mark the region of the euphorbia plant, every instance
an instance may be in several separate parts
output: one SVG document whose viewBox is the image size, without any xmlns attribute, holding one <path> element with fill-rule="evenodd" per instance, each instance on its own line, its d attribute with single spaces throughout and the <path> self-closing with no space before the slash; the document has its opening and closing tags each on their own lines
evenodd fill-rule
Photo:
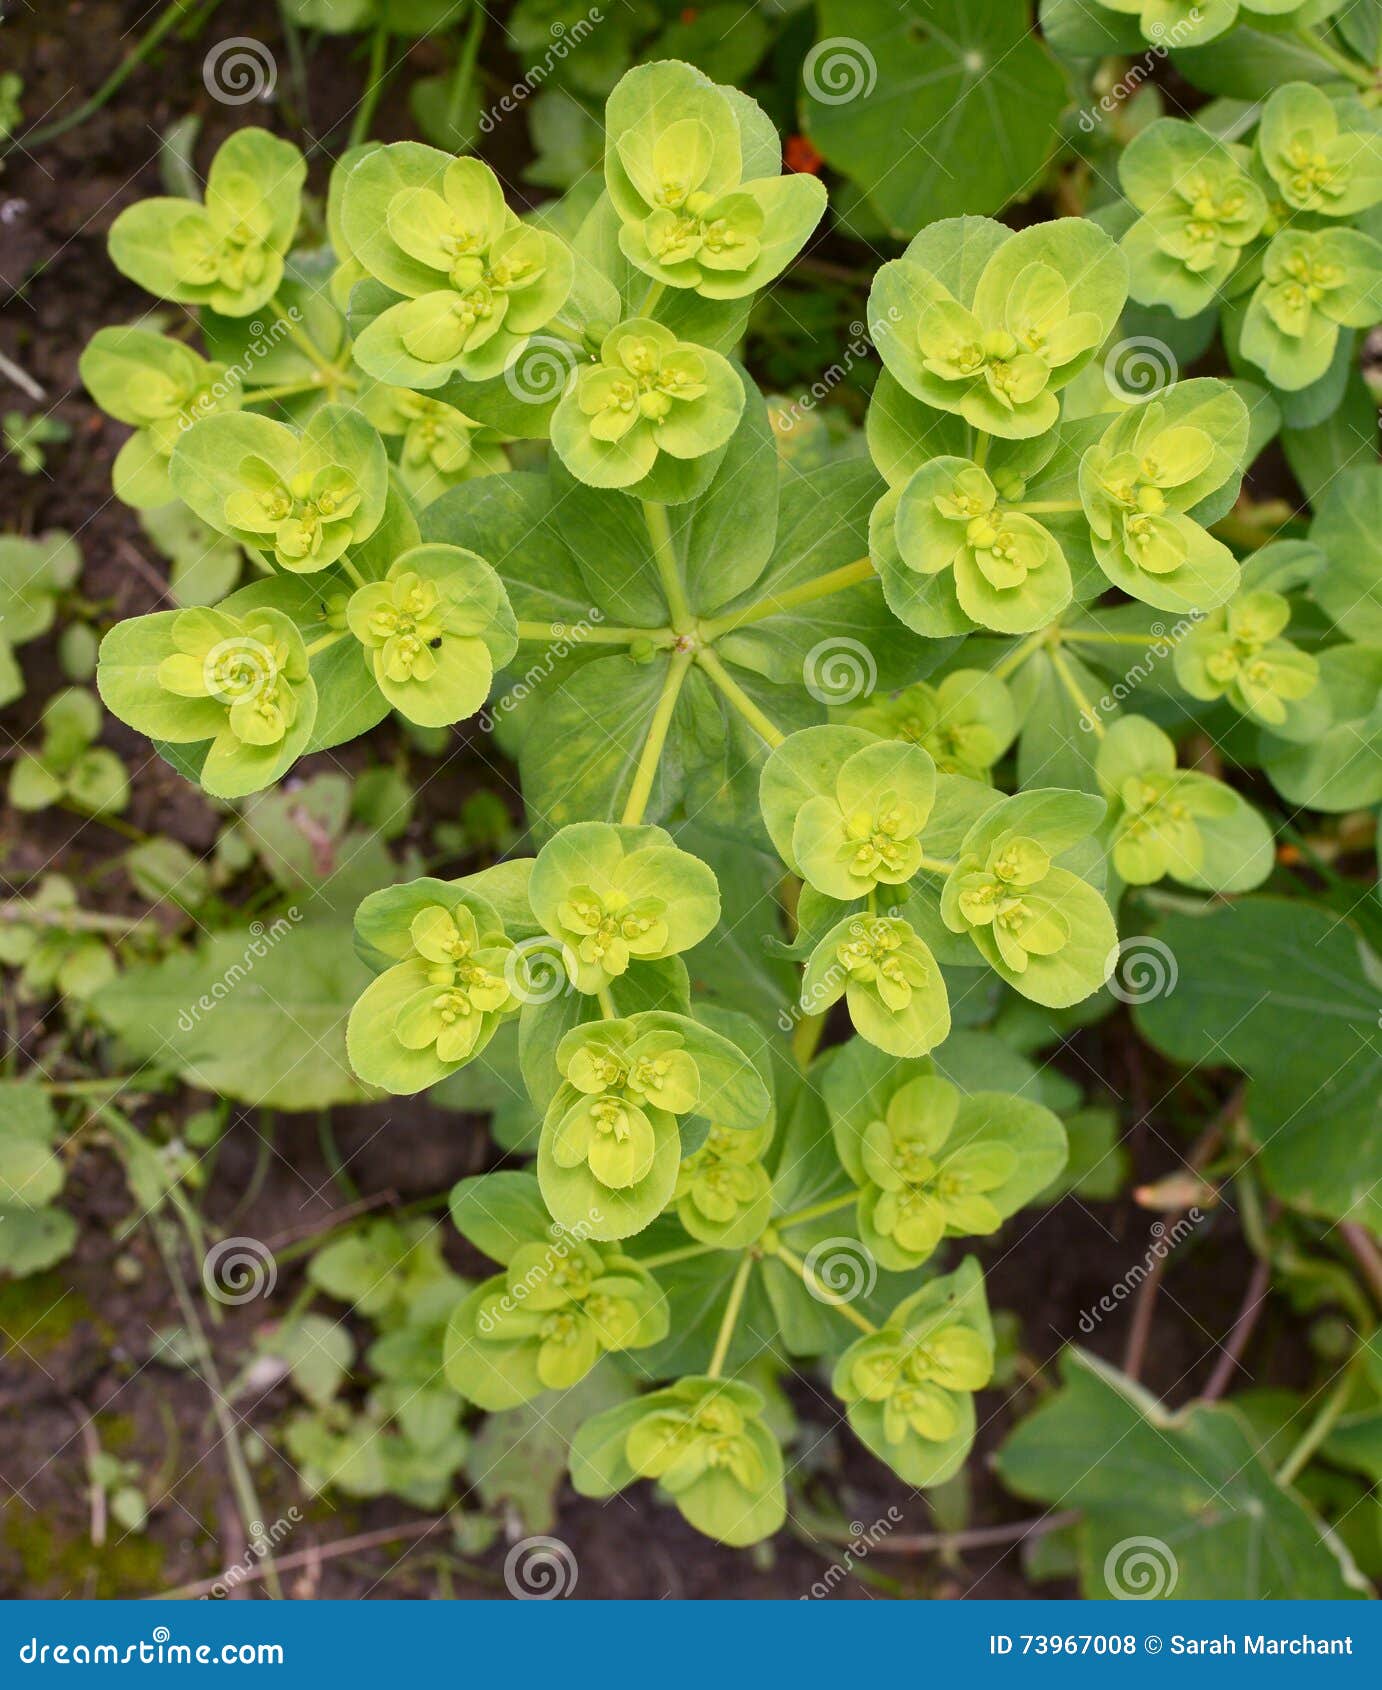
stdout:
<svg viewBox="0 0 1382 1690">
<path fill-rule="evenodd" d="M 758 1541 L 784 1520 L 784 1462 L 759 1390 L 740 1375 L 760 1350 L 827 1366 L 845 1415 L 867 1447 L 914 1486 L 941 1484 L 965 1461 L 995 1346 L 979 1264 L 950 1254 L 1047 1192 L 1067 1158 L 1063 1123 L 1040 1099 L 1005 1089 L 999 1037 L 971 1029 L 973 995 L 1065 1012 L 1102 990 L 1117 957 L 1120 889 L 1169 877 L 1194 890 L 1242 889 L 1266 876 L 1271 842 L 1255 810 L 1206 771 L 1179 767 L 1171 734 L 1102 700 L 1090 664 L 1164 632 L 1148 611 L 1184 617 L 1164 684 L 1252 717 L 1288 754 L 1352 692 L 1284 636 L 1298 576 L 1246 571 L 1213 527 L 1233 505 L 1250 448 L 1250 404 L 1229 381 L 1194 379 L 1126 407 L 1093 375 L 1129 299 L 1128 256 L 1096 221 L 1064 218 L 1015 233 L 985 217 L 933 223 L 875 278 L 868 321 L 884 366 L 869 416 L 870 459 L 781 472 L 762 395 L 737 359 L 750 300 L 797 255 L 824 209 L 818 182 L 779 174 L 779 138 L 754 102 L 675 61 L 631 70 L 608 100 L 604 190 L 569 239 L 511 209 L 489 166 L 408 142 L 354 149 L 332 171 L 328 252 L 292 249 L 300 163 L 256 131 L 241 132 L 213 164 L 206 207 L 154 201 L 117 224 L 115 262 L 165 298 L 203 308 L 213 365 L 144 333 L 97 341 L 87 379 L 142 443 L 117 490 L 136 504 L 170 490 L 260 560 L 263 577 L 211 608 L 160 613 L 117 626 L 102 647 L 102 697 L 215 797 L 240 798 L 281 778 L 298 757 L 366 733 L 391 709 L 427 728 L 484 718 L 520 768 L 532 849 L 481 872 L 380 887 L 358 907 L 357 949 L 376 976 L 350 1014 L 347 1048 L 361 1081 L 400 1096 L 426 1091 L 510 1041 L 537 1120 L 532 1169 L 479 1175 L 453 1193 L 454 1224 L 501 1271 L 455 1299 L 444 1350 L 450 1387 L 481 1409 L 509 1408 L 618 1364 L 650 1391 L 593 1417 L 572 1448 L 573 1482 L 591 1496 L 653 1478 L 693 1525 L 734 1545 Z M 1143 218 L 1124 241 L 1182 302 L 1226 281 L 1268 192 L 1238 151 L 1206 153 L 1195 198 L 1151 178 L 1183 161 L 1174 140 L 1127 187 Z M 798 997 L 730 997 L 713 961 L 724 943 L 801 965 Z M 243 319 L 252 311 L 285 326 L 302 380 L 258 383 Z M 1366 177 L 1368 155 L 1311 106 L 1328 160 Z M 510 437 L 551 446 L 510 473 L 498 443 Z M 226 389 L 214 414 L 192 414 L 213 370 Z M 864 1267 L 854 1296 L 831 1268 L 844 1255 Z M 831 692 L 832 656 L 859 682 Z"/>
</svg>

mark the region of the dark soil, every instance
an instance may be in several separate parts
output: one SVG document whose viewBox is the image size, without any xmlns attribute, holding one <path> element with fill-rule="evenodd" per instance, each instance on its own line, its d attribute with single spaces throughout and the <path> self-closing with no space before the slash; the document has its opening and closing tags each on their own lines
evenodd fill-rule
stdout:
<svg viewBox="0 0 1382 1690">
<path fill-rule="evenodd" d="M 98 1147 L 75 1154 L 63 1203 L 82 1223 L 78 1252 L 49 1275 L 0 1287 L 0 1596 L 144 1595 L 214 1576 L 245 1552 L 207 1381 L 154 1358 L 182 1316 L 150 1229 L 119 1235 L 131 1205 L 117 1163 Z M 225 107 L 206 96 L 200 67 L 207 44 L 235 34 L 257 38 L 288 62 L 273 0 L 226 0 L 200 43 L 171 39 L 98 114 L 34 154 L 12 152 L 0 177 L 0 349 L 45 390 L 43 406 L 0 380 L 0 409 L 48 410 L 72 429 L 37 477 L 0 457 L 0 530 L 37 533 L 58 526 L 78 535 L 87 565 L 81 589 L 109 622 L 163 605 L 161 565 L 130 511 L 110 496 L 110 465 L 125 432 L 94 409 L 77 380 L 78 352 L 98 326 L 133 319 L 150 303 L 107 262 L 104 236 L 115 215 L 134 199 L 159 192 L 158 138 L 189 112 L 201 117 L 200 161 L 232 127 L 253 120 L 317 140 L 311 183 L 319 189 L 362 81 L 355 43 L 326 39 L 311 58 L 309 113 Z M 949 1496 L 945 1525 L 1020 1522 L 1035 1511 L 1000 1489 L 986 1462 L 1017 1415 L 1055 1384 L 1050 1362 L 1070 1339 L 1121 1360 L 1131 1305 L 1086 1332 L 1079 1321 L 1147 1252 L 1150 1216 L 1129 1200 L 1097 1205 L 1069 1198 L 1049 1212 L 1023 1214 L 985 1252 L 994 1304 L 1020 1317 L 1023 1361 L 1016 1382 L 981 1398 L 982 1432 L 966 1499 Z M 602 1506 L 563 1494 L 555 1531 L 577 1554 L 581 1597 L 799 1597 L 824 1576 L 837 1551 L 802 1528 L 752 1555 L 716 1549 L 642 1490 Z M 335 1541 L 420 1517 L 392 1500 L 352 1508 L 317 1498 L 285 1552 L 328 1551 L 285 1576 L 289 1594 L 325 1597 L 502 1594 L 502 1547 L 465 1559 L 442 1523 L 426 1538 L 348 1556 L 328 1553 Z M 343 1207 L 308 1117 L 234 1124 L 222 1145 L 204 1207 L 212 1228 L 240 1221 L 275 1245 L 304 1239 Z M 1232 1215 L 1216 1214 L 1173 1257 L 1146 1357 L 1145 1382 L 1178 1402 L 1203 1385 L 1252 1267 Z M 431 1196 L 494 1160 L 483 1126 L 405 1099 L 386 1106 L 336 1112 L 339 1153 L 367 1199 L 404 1202 Z M 27 123 L 61 114 L 94 90 L 152 16 L 141 0 L 52 0 L 5 22 L 6 67 L 22 72 Z M 1214 1106 L 1203 1092 L 1187 1101 L 1118 1019 L 1073 1042 L 1061 1065 L 1119 1109 L 1138 1180 L 1180 1169 L 1187 1138 Z M 936 1529 L 927 1501 L 908 1492 L 846 1434 L 821 1380 L 804 1377 L 792 1390 L 803 1428 L 797 1452 L 812 1508 L 865 1524 L 900 1511 L 899 1535 Z M 946 1559 L 884 1544 L 854 1576 L 829 1580 L 834 1595 L 1018 1596 L 1074 1593 L 1071 1585 L 1028 1585 L 1017 1548 L 989 1548 Z M 96 871 L 124 842 L 106 827 L 55 811 L 0 821 L 0 881 L 22 884 L 48 864 L 74 876 Z M 135 1459 L 159 1490 L 148 1531 L 92 1546 L 83 1428 L 93 1418 L 102 1448 Z M 129 821 L 203 850 L 213 842 L 217 819 L 199 795 L 114 723 L 108 737 L 139 769 Z M 263 1433 L 255 1479 L 271 1514 L 302 1501 L 290 1467 L 270 1446 L 292 1396 L 281 1386 L 233 1404 L 252 1455 Z M 6 745 L 25 736 L 59 677 L 54 651 L 46 644 L 25 648 L 28 694 L 2 718 Z M 229 1308 L 211 1336 L 222 1382 L 236 1378 L 266 1310 Z M 482 777 L 462 735 L 440 782 L 429 782 L 421 827 Z M 16 1028 L 26 1062 L 43 1060 L 60 1034 L 30 1013 Z M 412 132 L 396 83 L 375 126 L 384 139 Z M 1296 1361 L 1269 1313 L 1253 1354 Z M 96 881 L 105 909 L 138 908 L 121 875 Z M 300 1285 L 300 1259 L 284 1270 L 271 1312 L 282 1312 Z M 416 46 L 402 80 L 441 66 L 437 47 Z M 263 1135 L 274 1149 L 259 1169 Z"/>
</svg>

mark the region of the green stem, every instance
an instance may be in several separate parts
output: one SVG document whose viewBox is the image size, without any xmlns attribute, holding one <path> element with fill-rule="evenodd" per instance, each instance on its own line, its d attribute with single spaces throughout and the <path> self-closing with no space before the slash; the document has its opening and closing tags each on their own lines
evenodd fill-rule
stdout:
<svg viewBox="0 0 1382 1690">
<path fill-rule="evenodd" d="M 807 1289 L 820 1301 L 835 1309 L 843 1317 L 863 1332 L 871 1334 L 877 1331 L 876 1326 L 861 1313 L 853 1308 L 848 1300 L 826 1287 L 804 1260 L 779 1242 L 776 1251 L 777 1258 L 800 1277 Z"/>
<path fill-rule="evenodd" d="M 703 639 L 713 640 L 734 629 L 769 618 L 795 606 L 812 602 L 848 589 L 872 578 L 875 573 L 871 558 L 864 557 L 849 564 L 841 566 L 813 580 L 767 597 L 731 613 L 702 622 L 699 629 Z"/>
<path fill-rule="evenodd" d="M 636 315 L 641 318 L 647 318 L 657 306 L 665 290 L 665 284 L 653 280 Z"/>
<path fill-rule="evenodd" d="M 952 860 L 933 857 L 923 854 L 918 861 L 918 868 L 922 871 L 949 876 L 959 865 Z"/>
<path fill-rule="evenodd" d="M 845 1196 L 829 1199 L 781 1217 L 774 1223 L 779 1230 L 801 1224 L 829 1215 L 852 1205 L 857 1201 L 858 1193 L 853 1191 Z"/>
<path fill-rule="evenodd" d="M 621 820 L 623 825 L 634 826 L 641 823 L 649 800 L 682 686 L 693 660 L 693 653 L 684 649 L 673 653 L 664 682 L 663 689 L 652 717 L 640 755 Z"/>
<path fill-rule="evenodd" d="M 694 617 L 689 604 L 675 555 L 666 505 L 650 501 L 641 501 L 645 520 L 659 577 L 668 606 L 673 629 L 678 633 L 688 633 L 694 625 Z"/>
<path fill-rule="evenodd" d="M 746 1251 L 741 1259 L 731 1286 L 728 1299 L 706 1375 L 713 1379 L 720 1377 L 741 1309 L 755 1258 Z"/>
<path fill-rule="evenodd" d="M 1062 628 L 1060 636 L 1061 644 L 1111 644 L 1147 648 L 1160 639 L 1166 638 L 1166 635 L 1104 633 L 1098 632 L 1085 633 Z"/>
<path fill-rule="evenodd" d="M 1301 25 L 1293 31 L 1296 37 L 1309 51 L 1360 87 L 1371 91 L 1374 85 L 1374 78 L 1366 69 L 1307 26 Z"/>
<path fill-rule="evenodd" d="M 993 669 L 992 673 L 995 678 L 1001 680 L 1007 679 L 1014 673 L 1039 649 L 1047 643 L 1051 628 L 1043 628 L 1028 636 Z"/>
<path fill-rule="evenodd" d="M 308 382 L 286 383 L 254 390 L 250 389 L 244 390 L 245 403 L 255 404 L 292 396 L 307 392 L 318 391 L 324 384 L 315 378 Z"/>
<path fill-rule="evenodd" d="M 360 146 L 367 137 L 386 77 L 385 66 L 389 35 L 387 27 L 381 25 L 376 27 L 371 40 L 366 84 L 351 125 L 348 147 Z"/>
<path fill-rule="evenodd" d="M 1276 1475 L 1277 1482 L 1284 1487 L 1291 1485 L 1325 1439 L 1346 1407 L 1356 1379 L 1358 1358 L 1356 1353 L 1343 1371 L 1330 1394 L 1298 1443 L 1288 1456 Z"/>
<path fill-rule="evenodd" d="M 275 299 L 270 299 L 268 308 L 284 327 L 289 337 L 322 374 L 328 387 L 334 387 L 341 379 L 339 371 L 286 309 Z"/>
<path fill-rule="evenodd" d="M 783 743 L 786 737 L 748 696 L 728 672 L 713 651 L 703 646 L 696 654 L 696 661 L 728 701 L 744 718 L 770 747 L 775 748 Z"/>
<path fill-rule="evenodd" d="M 13 139 L 0 151 L 0 155 L 18 147 L 28 149 L 56 138 L 79 126 L 104 106 L 140 64 L 144 62 L 171 31 L 202 0 L 173 0 L 116 68 L 77 110 L 43 127 Z M 211 7 L 201 22 L 205 22 L 221 0 L 211 0 Z"/>
<path fill-rule="evenodd" d="M 704 1255 L 720 1247 L 704 1242 L 663 1252 L 649 1257 L 637 1258 L 639 1266 L 650 1271 Z"/>
<path fill-rule="evenodd" d="M 139 1085 L 139 1076 L 126 1075 L 65 1081 L 40 1081 L 40 1088 L 50 1096 L 61 1097 L 79 1097 L 119 1091 Z"/>
<path fill-rule="evenodd" d="M 605 1019 L 614 1020 L 619 1018 L 608 984 L 597 988 L 596 996 L 602 1015 Z"/>
<path fill-rule="evenodd" d="M 347 555 L 343 554 L 339 561 L 342 568 L 357 587 L 364 587 L 367 583 L 363 576 Z"/>
<path fill-rule="evenodd" d="M 75 908 L 65 909 L 43 909 L 34 907 L 19 898 L 0 902 L 0 926 L 11 924 L 68 932 L 88 932 L 105 934 L 123 939 L 147 924 L 144 918 L 133 919 Z"/>
<path fill-rule="evenodd" d="M 809 1015 L 798 1021 L 792 1035 L 791 1047 L 793 1057 L 799 1068 L 806 1070 L 815 1054 L 825 1030 L 827 1016 L 823 1013 Z"/>
<path fill-rule="evenodd" d="M 304 650 L 309 659 L 317 653 L 330 647 L 348 636 L 349 629 L 328 632 L 305 646 Z"/>
<path fill-rule="evenodd" d="M 589 625 L 582 623 L 568 625 L 519 620 L 517 624 L 518 638 L 522 641 L 547 644 L 562 642 L 621 645 L 627 645 L 637 640 L 648 639 L 656 645 L 668 645 L 674 642 L 676 636 L 670 628 L 648 630 L 622 626 Z"/>
<path fill-rule="evenodd" d="M 448 129 L 453 133 L 459 130 L 461 115 L 467 94 L 473 84 L 477 59 L 487 18 L 485 5 L 476 4 L 470 25 L 458 55 L 456 65 L 449 83 L 445 116 Z"/>
<path fill-rule="evenodd" d="M 1085 697 L 1072 671 L 1057 647 L 1053 645 L 1050 652 L 1051 661 L 1062 684 L 1097 738 L 1103 739 L 1107 731 L 1094 708 Z"/>
<path fill-rule="evenodd" d="M 985 465 L 988 457 L 993 437 L 979 430 L 971 454 L 972 461 L 981 468 Z"/>
<path fill-rule="evenodd" d="M 67 800 L 61 800 L 57 807 L 88 822 L 97 822 L 135 843 L 147 844 L 152 836 L 118 815 L 111 813 L 94 813 L 78 806 Z"/>
<path fill-rule="evenodd" d="M 1005 504 L 1003 509 L 1023 514 L 1032 515 L 1073 513 L 1083 509 L 1079 500 L 1039 500 Z"/>
<path fill-rule="evenodd" d="M 220 1432 L 231 1480 L 242 1522 L 247 1532 L 251 1522 L 263 1521 L 266 1516 L 260 1504 L 239 1437 L 237 1426 L 228 1408 L 225 1388 L 177 1257 L 176 1248 L 166 1235 L 168 1224 L 154 1216 L 152 1228 L 211 1401 L 212 1412 Z M 282 1599 L 282 1592 L 272 1558 L 266 1554 L 260 1563 L 266 1585 L 275 1599 Z"/>
</svg>

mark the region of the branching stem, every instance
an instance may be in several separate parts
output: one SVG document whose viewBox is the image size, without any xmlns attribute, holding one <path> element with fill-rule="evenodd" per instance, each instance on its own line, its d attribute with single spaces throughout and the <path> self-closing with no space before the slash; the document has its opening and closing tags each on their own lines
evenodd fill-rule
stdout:
<svg viewBox="0 0 1382 1690">
<path fill-rule="evenodd" d="M 770 747 L 775 748 L 784 742 L 785 736 L 759 708 L 728 672 L 714 652 L 709 647 L 701 647 L 696 654 L 696 661 L 728 701 L 744 718 Z"/>
</svg>

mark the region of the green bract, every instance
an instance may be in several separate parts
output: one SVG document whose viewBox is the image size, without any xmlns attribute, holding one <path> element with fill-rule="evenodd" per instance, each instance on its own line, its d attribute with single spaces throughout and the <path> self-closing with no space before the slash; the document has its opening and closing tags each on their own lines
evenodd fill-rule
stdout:
<svg viewBox="0 0 1382 1690">
<path fill-rule="evenodd" d="M 1052 791 L 1018 795 L 991 808 L 965 835 L 959 860 L 942 887 L 941 914 L 951 932 L 968 935 L 986 961 L 1026 998 L 1054 1007 L 1075 1003 L 1099 988 L 1109 973 L 1118 940 L 1108 907 L 1095 888 L 1056 860 L 1093 832 L 1103 818 L 1103 804 L 1082 793 Z"/>
<path fill-rule="evenodd" d="M 208 792 L 225 799 L 243 796 L 281 777 L 306 747 L 316 718 L 317 694 L 302 639 L 289 617 L 269 608 L 238 616 L 207 607 L 150 614 L 116 625 L 101 643 L 97 683 L 103 700 L 116 715 L 152 739 L 177 745 L 206 746 L 199 778 Z"/>
<path fill-rule="evenodd" d="M 741 97 L 717 87 L 690 65 L 673 62 L 639 66 L 623 77 L 607 104 L 605 170 L 609 195 L 620 220 L 619 246 L 631 263 L 657 283 L 723 300 L 740 298 L 769 282 L 800 251 L 825 209 L 822 184 L 810 175 L 780 176 L 776 154 L 765 160 L 770 172 L 758 174 L 748 155 L 760 156 L 740 117 Z"/>
<path fill-rule="evenodd" d="M 667 1336 L 668 1310 L 652 1276 L 617 1250 L 561 1233 L 555 1240 L 522 1243 L 507 1260 L 505 1271 L 479 1285 L 454 1312 L 446 1341 L 446 1377 L 452 1386 L 482 1409 L 501 1410 L 532 1399 L 547 1390 L 564 1390 L 579 1382 L 605 1354 L 645 1347 Z"/>
<path fill-rule="evenodd" d="M 1307 386 L 1325 374 L 1335 354 L 1340 328 L 1370 327 L 1382 313 L 1382 243 L 1356 230 L 1327 228 L 1315 232 L 1287 229 L 1275 234 L 1263 259 L 1263 276 L 1251 298 L 1242 330 L 1242 350 L 1276 385 L 1289 391 Z"/>
<path fill-rule="evenodd" d="M 678 1219 L 691 1237 L 725 1249 L 744 1248 L 761 1238 L 771 1214 L 771 1179 L 761 1159 L 773 1134 L 771 1121 L 749 1131 L 713 1124 L 702 1146 L 681 1163 L 674 1192 Z"/>
<path fill-rule="evenodd" d="M 850 723 L 884 738 L 896 739 L 919 745 L 930 754 L 938 771 L 992 783 L 992 769 L 1011 744 L 1018 728 L 1013 702 L 1006 684 L 983 671 L 966 669 L 947 674 L 936 686 L 920 680 L 892 697 L 872 698 L 849 713 Z"/>
<path fill-rule="evenodd" d="M 1307 737 L 1311 729 L 1322 725 L 1319 710 L 1302 708 L 1303 701 L 1318 696 L 1318 661 L 1282 637 L 1292 616 L 1289 601 L 1277 592 L 1258 590 L 1241 593 L 1230 603 L 1198 621 L 1174 646 L 1176 681 L 1194 697 L 1209 700 L 1225 697 L 1239 711 L 1288 738 Z"/>
<path fill-rule="evenodd" d="M 209 362 L 181 342 L 138 328 L 111 328 L 98 331 L 82 354 L 79 367 L 82 381 L 100 407 L 121 422 L 134 426 L 135 432 L 123 445 L 111 470 L 115 493 L 126 503 L 143 510 L 168 503 L 174 496 L 168 473 L 169 460 L 181 434 L 195 422 L 216 412 L 238 409 L 243 395 L 238 375 L 225 364 Z"/>
<path fill-rule="evenodd" d="M 270 419 L 246 413 L 210 417 L 187 431 L 175 446 L 171 467 L 173 488 L 206 523 L 251 549 L 271 555 L 280 568 L 296 574 L 321 570 L 371 533 L 383 514 L 389 472 L 381 440 L 361 415 L 342 406 L 326 405 L 315 411 L 301 434 Z"/>
<path fill-rule="evenodd" d="M 385 966 L 352 1008 L 346 1037 L 352 1066 L 366 1082 L 399 1093 L 412 1093 L 438 1081 L 481 1054 L 503 1019 L 521 1008 L 513 946 L 495 909 L 483 897 L 425 880 L 368 898 L 357 917 L 357 930 Z"/>
<path fill-rule="evenodd" d="M 802 980 L 801 1007 L 805 1013 L 820 1014 L 844 996 L 854 1028 L 869 1042 L 898 1057 L 922 1056 L 942 1042 L 950 1031 L 951 1019 L 946 987 L 934 955 L 907 921 L 893 916 L 861 915 L 844 919 L 829 930 L 812 951 Z"/>
<path fill-rule="evenodd" d="M 597 487 L 630 487 L 652 473 L 661 452 L 679 461 L 700 458 L 724 445 L 733 432 L 744 405 L 743 385 L 732 365 L 718 353 L 679 340 L 669 328 L 640 317 L 621 324 L 601 340 L 598 363 L 578 368 L 552 419 L 552 445 L 569 471 L 580 480 Z"/>
<path fill-rule="evenodd" d="M 409 719 L 425 726 L 445 726 L 474 714 L 488 697 L 495 667 L 513 654 L 516 644 L 512 615 L 498 575 L 476 554 L 445 544 L 412 547 L 396 558 L 383 581 L 362 584 L 350 597 L 345 613 L 347 627 L 368 655 L 376 683 L 386 700 Z"/>
<path fill-rule="evenodd" d="M 908 1483 L 928 1486 L 943 1482 L 963 1461 L 975 1432 L 973 1393 L 987 1384 L 993 1372 L 993 1338 L 979 1267 L 970 1259 L 955 1274 L 934 1281 L 898 1305 L 883 1328 L 854 1342 L 837 1363 L 831 1386 L 846 1404 L 850 1424 L 865 1444 Z"/>
<path fill-rule="evenodd" d="M 375 384 L 362 394 L 361 407 L 381 434 L 398 438 L 397 465 L 400 482 L 421 508 L 452 486 L 475 477 L 501 472 L 507 467 L 507 457 L 490 430 L 451 405 L 423 393 Z"/>
<path fill-rule="evenodd" d="M 691 1525 L 736 1547 L 754 1543 L 778 1530 L 785 1517 L 782 1455 L 776 1440 L 763 1422 L 763 1396 L 746 1383 L 690 1376 L 673 1385 L 592 1417 L 579 1431 L 571 1451 L 572 1480 L 578 1493 L 598 1497 L 609 1496 L 639 1478 L 656 1479 Z"/>
<path fill-rule="evenodd" d="M 472 382 L 498 375 L 514 361 L 532 335 L 556 319 L 571 291 L 574 267 L 570 250 L 556 234 L 524 225 L 505 203 L 496 175 L 477 158 L 457 159 L 430 147 L 404 142 L 371 150 L 356 160 L 347 177 L 341 211 L 344 232 L 355 260 L 396 298 L 362 332 L 355 345 L 355 360 L 378 381 L 422 390 L 438 387 L 456 371 Z"/>
<path fill-rule="evenodd" d="M 533 912 L 543 929 L 559 943 L 570 980 L 582 992 L 595 993 L 635 963 L 653 961 L 687 950 L 709 932 L 719 915 L 719 897 L 714 874 L 706 865 L 675 847 L 663 829 L 588 822 L 566 827 L 544 846 L 535 861 L 529 891 Z"/>
<path fill-rule="evenodd" d="M 1082 457 L 1079 476 L 1080 492 L 1099 564 L 1111 582 L 1133 597 L 1170 611 L 1210 610 L 1225 602 L 1235 592 L 1240 574 L 1232 552 L 1194 519 L 1193 509 L 1234 475 L 1249 428 L 1246 406 L 1233 390 L 1215 380 L 1180 383 L 1167 399 L 1154 399 L 1123 414 Z"/>
<path fill-rule="evenodd" d="M 1297 82 L 1276 89 L 1263 110 L 1258 139 L 1260 157 L 1281 195 L 1291 208 L 1330 217 L 1344 217 L 1367 209 L 1382 199 L 1382 135 L 1373 128 L 1350 123 L 1342 106 L 1312 84 Z"/>
<path fill-rule="evenodd" d="M 792 852 L 805 880 L 828 896 L 847 903 L 870 894 L 877 885 L 899 886 L 912 878 L 922 862 L 921 835 L 934 800 L 936 770 L 930 755 L 918 746 L 883 741 L 863 746 L 840 762 L 831 793 L 810 798 L 798 812 L 792 832 Z"/>
<path fill-rule="evenodd" d="M 958 413 L 971 426 L 1004 438 L 1028 438 L 1049 430 L 1059 417 L 1058 392 L 1088 363 L 1118 318 L 1127 291 L 1126 263 L 1106 235 L 1089 222 L 1067 219 L 1013 233 L 983 219 L 952 219 L 922 232 L 900 258 L 881 267 L 868 302 L 870 329 L 888 370 L 911 395 L 938 409 Z M 989 255 L 979 270 L 971 255 Z"/>
<path fill-rule="evenodd" d="M 1071 573 L 1059 544 L 1041 522 L 1002 502 L 993 481 L 978 465 L 959 458 L 940 457 L 916 472 L 903 489 L 894 522 L 897 550 L 908 568 L 922 575 L 954 574 L 938 584 L 942 595 L 953 598 L 963 615 L 979 626 L 1019 634 L 1045 625 L 1071 602 Z"/>
<path fill-rule="evenodd" d="M 1242 891 L 1261 883 L 1270 871 L 1273 859 L 1271 835 L 1261 817 L 1223 782 L 1192 770 L 1177 770 L 1175 743 L 1145 718 L 1128 716 L 1112 724 L 1100 746 L 1096 763 L 1100 784 L 1109 801 L 1109 832 L 1112 865 L 1121 879 L 1132 885 L 1150 884 L 1166 876 L 1203 890 Z"/>
<path fill-rule="evenodd" d="M 286 256 L 298 224 L 300 195 L 306 168 L 299 150 L 259 129 L 240 129 L 219 150 L 208 171 L 204 205 L 178 198 L 157 198 L 138 202 L 121 213 L 110 230 L 110 255 L 118 268 L 150 293 L 182 303 L 207 305 L 226 316 L 244 317 L 263 308 L 279 289 Z"/>
<path fill-rule="evenodd" d="M 1155 44 L 1187 48 L 1203 44 L 1220 36 L 1238 20 L 1241 8 L 1252 14 L 1278 16 L 1298 11 L 1309 0 L 1096 0 L 1098 4 L 1113 12 L 1137 17 L 1144 36 Z"/>
<path fill-rule="evenodd" d="M 1125 150 L 1119 162 L 1120 179 L 1127 198 L 1141 214 L 1121 242 L 1129 264 L 1130 292 L 1140 303 L 1166 305 L 1179 317 L 1191 317 L 1216 301 L 1247 246 L 1259 234 L 1268 215 L 1267 198 L 1249 174 L 1250 155 L 1246 149 L 1225 144 L 1192 124 L 1165 118 L 1142 130 Z"/>
</svg>

